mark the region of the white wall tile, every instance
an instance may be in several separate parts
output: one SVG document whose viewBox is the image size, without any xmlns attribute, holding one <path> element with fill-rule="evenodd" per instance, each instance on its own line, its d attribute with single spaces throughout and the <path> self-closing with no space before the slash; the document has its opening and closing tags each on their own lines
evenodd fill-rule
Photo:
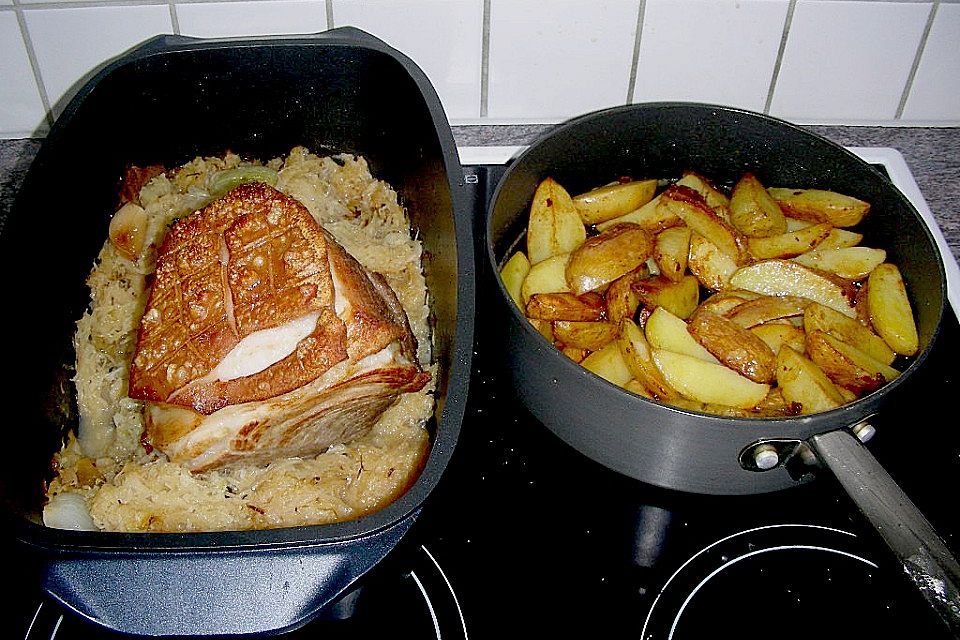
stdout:
<svg viewBox="0 0 960 640">
<path fill-rule="evenodd" d="M 201 37 L 225 37 L 257 35 L 304 34 L 316 33 L 327 29 L 325 3 L 319 0 L 272 0 L 266 1 L 214 2 L 175 4 L 181 35 Z"/>
<path fill-rule="evenodd" d="M 960 121 L 960 4 L 942 3 L 939 7 L 930 31 L 902 116 L 906 120 L 929 121 Z"/>
<path fill-rule="evenodd" d="M 12 0 L 0 0 L 0 5 L 7 6 L 9 6 L 13 4 Z"/>
<path fill-rule="evenodd" d="M 74 7 L 25 11 L 24 14 L 46 91 L 56 114 L 60 111 L 57 101 L 73 94 L 78 87 L 72 86 L 80 79 L 106 61 L 120 54 L 154 35 L 173 32 L 169 9 L 165 4 L 142 6 Z"/>
<path fill-rule="evenodd" d="M 800 0 L 796 6 L 771 107 L 773 115 L 804 122 L 868 122 L 894 119 L 909 75 L 930 9 L 930 4 L 922 2 L 831 2 Z"/>
<path fill-rule="evenodd" d="M 0 111 L 0 135 L 7 137 L 29 137 L 30 133 L 44 122 L 45 112 L 15 14 L 9 11 L 0 13 L 0 76 L 3 80 L 0 84 L 0 104 L 4 105 Z"/>
<path fill-rule="evenodd" d="M 492 118 L 515 119 L 535 119 L 547 122 L 563 119 L 589 111 L 627 102 L 628 90 L 640 0 L 609 0 L 590 2 L 578 0 L 555 0 L 541 2 L 506 0 L 490 0 L 488 107 L 487 115 Z"/>
<path fill-rule="evenodd" d="M 355 26 L 377 36 L 415 61 L 429 78 L 437 91 L 450 121 L 476 119 L 480 114 L 480 93 L 483 7 L 482 0 L 413 0 L 406 2 L 371 2 L 367 0 L 333 0 L 333 26 Z"/>
<path fill-rule="evenodd" d="M 760 111 L 764 109 L 777 57 L 789 4 L 788 0 L 646 0 L 634 93 L 634 102 L 658 100 L 689 100 L 724 104 Z"/>
</svg>

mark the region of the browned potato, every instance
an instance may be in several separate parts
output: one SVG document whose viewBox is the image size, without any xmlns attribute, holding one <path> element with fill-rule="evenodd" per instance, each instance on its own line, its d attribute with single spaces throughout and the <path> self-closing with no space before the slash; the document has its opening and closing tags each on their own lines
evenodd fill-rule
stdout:
<svg viewBox="0 0 960 640">
<path fill-rule="evenodd" d="M 685 321 L 661 307 L 657 307 L 647 319 L 645 326 L 645 337 L 653 349 L 665 350 L 684 354 L 714 363 L 719 364 L 719 360 L 700 344 L 689 332 Z"/>
<path fill-rule="evenodd" d="M 730 278 L 738 268 L 736 259 L 721 251 L 718 247 L 698 233 L 693 232 L 690 241 L 690 249 L 688 259 L 688 268 L 691 272 L 705 288 L 717 291 L 728 288 Z"/>
<path fill-rule="evenodd" d="M 632 379 L 632 375 L 622 355 L 617 341 L 613 340 L 600 349 L 591 353 L 581 361 L 581 365 L 588 370 L 618 386 L 622 386 Z"/>
<path fill-rule="evenodd" d="M 836 385 L 848 389 L 858 396 L 876 389 L 900 375 L 898 371 L 850 345 L 822 331 L 814 331 L 806 335 L 806 350 L 810 358 Z"/>
<path fill-rule="evenodd" d="M 596 351 L 618 337 L 618 326 L 606 321 L 578 321 L 558 320 L 553 322 L 553 332 L 555 341 L 566 346 L 576 347 L 588 351 Z"/>
<path fill-rule="evenodd" d="M 855 246 L 851 247 L 822 249 L 818 248 L 793 258 L 794 261 L 809 267 L 832 273 L 846 279 L 859 280 L 868 276 L 876 266 L 884 262 L 886 255 L 885 250 L 867 247 Z"/>
<path fill-rule="evenodd" d="M 808 306 L 804 312 L 804 329 L 808 334 L 818 330 L 832 335 L 866 353 L 883 364 L 890 365 L 895 360 L 896 354 L 886 343 L 886 342 L 861 322 L 822 305 L 815 303 Z"/>
<path fill-rule="evenodd" d="M 535 192 L 530 211 L 527 232 L 527 257 L 533 265 L 553 256 L 569 253 L 581 245 L 586 239 L 586 230 L 571 197 L 563 187 L 553 179 L 548 177 L 541 182 Z"/>
<path fill-rule="evenodd" d="M 535 329 L 545 338 L 552 343 L 554 342 L 553 330 L 553 326 L 552 322 L 534 318 L 528 318 L 528 320 Z"/>
<path fill-rule="evenodd" d="M 500 276 L 510 296 L 518 307 L 523 308 L 522 286 L 523 282 L 530 270 L 530 264 L 525 254 L 517 250 L 503 266 L 500 271 Z"/>
<path fill-rule="evenodd" d="M 765 237 L 752 237 L 747 239 L 748 250 L 755 259 L 781 258 L 791 258 L 809 251 L 818 246 L 829 237 L 834 228 L 828 223 L 820 223 L 807 226 L 781 234 Z"/>
<path fill-rule="evenodd" d="M 894 352 L 908 356 L 916 354 L 919 348 L 919 339 L 911 305 L 908 298 L 904 282 L 897 266 L 891 263 L 885 263 L 876 267 L 868 277 L 867 305 L 872 326 Z"/>
<path fill-rule="evenodd" d="M 734 186 L 730 200 L 730 219 L 734 227 L 747 237 L 757 238 L 781 235 L 787 233 L 787 225 L 785 216 L 779 205 L 770 195 L 756 176 L 748 172 L 742 176 Z"/>
<path fill-rule="evenodd" d="M 711 242 L 721 251 L 732 258 L 739 264 L 745 259 L 744 242 L 739 232 L 717 215 L 697 192 L 690 188 L 680 185 L 671 185 L 660 196 L 659 207 L 676 214 L 687 226 Z"/>
<path fill-rule="evenodd" d="M 566 279 L 573 292 L 578 294 L 603 288 L 621 276 L 634 270 L 646 261 L 653 251 L 653 237 L 650 232 L 635 224 L 623 223 L 610 228 L 598 235 L 588 239 L 573 252 L 566 267 Z"/>
<path fill-rule="evenodd" d="M 682 319 L 686 319 L 696 308 L 699 302 L 699 282 L 694 276 L 686 275 L 678 283 L 662 276 L 633 281 L 632 286 L 633 290 L 639 297 L 640 303 L 652 310 L 657 307 L 662 307 Z"/>
<path fill-rule="evenodd" d="M 613 323 L 618 325 L 623 318 L 633 318 L 640 304 L 640 297 L 633 289 L 632 284 L 641 279 L 649 278 L 650 273 L 645 263 L 636 269 L 622 276 L 611 283 L 603 294 L 606 301 L 608 319 Z"/>
<path fill-rule="evenodd" d="M 863 234 L 846 229 L 837 228 L 833 228 L 828 236 L 822 242 L 817 245 L 817 249 L 839 248 L 850 247 L 859 245 L 863 238 Z"/>
<path fill-rule="evenodd" d="M 573 201 L 585 225 L 592 225 L 622 216 L 637 209 L 651 200 L 656 192 L 657 180 L 653 179 L 644 180 L 617 182 L 600 187 L 573 197 Z"/>
<path fill-rule="evenodd" d="M 779 296 L 787 295 L 803 297 L 835 309 L 851 317 L 856 315 L 851 299 L 853 290 L 820 272 L 789 260 L 771 259 L 756 262 L 738 269 L 730 278 L 730 285 L 737 288 L 745 289 L 766 295 Z"/>
<path fill-rule="evenodd" d="M 570 292 L 561 292 L 559 293 L 542 293 L 534 294 L 527 303 L 526 312 L 527 317 L 551 321 L 563 320 L 574 321 L 598 321 L 604 316 L 605 310 L 604 302 L 601 296 L 585 294 L 578 296 Z"/>
<path fill-rule="evenodd" d="M 723 364 L 755 382 L 767 383 L 773 382 L 776 377 L 776 355 L 764 341 L 749 331 L 738 326 L 724 317 L 700 308 L 688 320 L 688 330 L 693 337 Z"/>
<path fill-rule="evenodd" d="M 847 402 L 844 396 L 824 372 L 814 362 L 785 344 L 777 354 L 777 384 L 786 402 L 799 406 L 801 413 L 807 414 L 830 410 Z"/>
<path fill-rule="evenodd" d="M 589 353 L 589 351 L 582 348 L 567 345 L 560 347 L 560 351 L 566 356 L 575 362 L 580 363 Z"/>
<path fill-rule="evenodd" d="M 805 341 L 806 335 L 804 330 L 789 323 L 785 324 L 775 323 L 771 322 L 750 327 L 750 331 L 765 342 L 771 349 L 774 353 L 778 353 L 783 345 L 788 345 L 796 351 L 802 353 L 805 349 Z"/>
<path fill-rule="evenodd" d="M 669 385 L 686 398 L 705 403 L 737 407 L 747 409 L 755 406 L 765 398 L 770 389 L 769 385 L 752 381 L 726 366 L 705 361 L 695 357 L 669 351 L 654 349 L 653 360 Z"/>
<path fill-rule="evenodd" d="M 670 227 L 677 226 L 684 222 L 673 212 L 659 207 L 660 197 L 659 195 L 638 209 L 619 217 L 596 225 L 597 230 L 602 232 L 617 224 L 624 223 L 636 224 L 654 233 Z"/>
<path fill-rule="evenodd" d="M 745 302 L 724 314 L 736 325 L 742 328 L 749 328 L 772 320 L 802 315 L 806 307 L 812 303 L 808 299 L 796 296 L 762 296 L 750 301 Z"/>
<path fill-rule="evenodd" d="M 707 178 L 693 171 L 687 170 L 676 184 L 689 187 L 701 195 L 708 206 L 714 210 L 718 215 L 728 223 L 730 220 L 730 200 L 729 196 L 720 190 Z"/>
<path fill-rule="evenodd" d="M 701 303 L 700 307 L 721 315 L 726 315 L 733 309 L 739 305 L 747 301 L 759 298 L 761 294 L 739 290 L 721 290 L 711 295 Z"/>
<path fill-rule="evenodd" d="M 827 190 L 814 189 L 769 188 L 768 191 L 787 216 L 818 222 L 828 222 L 837 227 L 852 227 L 859 223 L 869 211 L 870 205 L 859 199 Z"/>
<path fill-rule="evenodd" d="M 656 235 L 653 256 L 662 275 L 674 281 L 680 281 L 686 273 L 690 246 L 691 230 L 686 226 L 679 226 L 666 229 Z"/>
<path fill-rule="evenodd" d="M 648 392 L 643 395 L 657 399 L 666 399 L 680 396 L 666 381 L 653 361 L 652 350 L 639 326 L 630 319 L 624 319 L 620 324 L 619 329 L 618 344 L 622 355 L 635 380 Z"/>
<path fill-rule="evenodd" d="M 531 266 L 521 286 L 521 297 L 524 307 L 529 301 L 532 296 L 538 293 L 553 293 L 571 291 L 566 279 L 566 266 L 571 254 L 560 254 L 541 261 Z"/>
</svg>

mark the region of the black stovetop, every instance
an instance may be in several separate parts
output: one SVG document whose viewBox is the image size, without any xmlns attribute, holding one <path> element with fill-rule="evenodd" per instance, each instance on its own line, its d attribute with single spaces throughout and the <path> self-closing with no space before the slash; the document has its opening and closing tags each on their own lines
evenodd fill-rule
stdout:
<svg viewBox="0 0 960 640">
<path fill-rule="evenodd" d="M 932 640 L 952 636 L 905 577 L 897 561 L 829 476 L 783 492 L 759 496 L 710 497 L 681 494 L 645 485 L 611 471 L 575 452 L 530 416 L 515 398 L 499 366 L 497 326 L 480 320 L 470 395 L 460 439 L 448 468 L 406 539 L 355 591 L 325 616 L 288 635 L 292 638 L 367 638 L 400 631 L 405 638 L 573 637 L 588 634 L 649 639 L 767 635 L 779 638 L 889 637 L 905 634 Z M 916 422 L 879 430 L 868 447 L 923 511 L 951 548 L 957 549 L 956 501 L 951 490 L 960 474 L 960 433 L 930 403 L 955 396 L 960 387 L 952 360 L 960 350 L 960 324 L 952 311 L 922 374 Z M 18 590 L 13 638 L 120 638 L 60 610 L 34 590 Z M 479 223 L 502 166 L 465 168 Z M 477 309 L 490 308 L 486 286 L 480 286 Z"/>
</svg>

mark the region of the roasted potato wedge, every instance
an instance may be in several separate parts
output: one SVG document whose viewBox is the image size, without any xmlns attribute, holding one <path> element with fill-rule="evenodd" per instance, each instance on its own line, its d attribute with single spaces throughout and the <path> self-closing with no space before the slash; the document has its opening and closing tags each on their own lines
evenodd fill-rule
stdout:
<svg viewBox="0 0 960 640">
<path fill-rule="evenodd" d="M 807 414 L 830 410 L 845 403 L 845 397 L 825 373 L 811 360 L 785 344 L 777 353 L 777 385 L 787 403 L 797 404 L 802 414 Z"/>
<path fill-rule="evenodd" d="M 565 277 L 572 291 L 578 294 L 603 288 L 618 278 L 644 264 L 653 252 L 653 234 L 637 225 L 629 223 L 623 223 L 614 226 L 599 234 L 588 239 L 572 252 L 569 261 L 566 266 Z"/>
<path fill-rule="evenodd" d="M 582 244 L 586 239 L 586 230 L 572 199 L 567 191 L 552 178 L 548 177 L 538 185 L 531 205 L 527 230 L 527 256 L 532 265 L 554 256 L 571 252 Z"/>
<path fill-rule="evenodd" d="M 618 337 L 618 326 L 606 321 L 578 321 L 558 320 L 553 322 L 553 332 L 555 341 L 566 346 L 576 347 L 588 351 L 596 351 Z"/>
<path fill-rule="evenodd" d="M 793 258 L 795 262 L 851 280 L 859 280 L 867 277 L 876 266 L 884 262 L 886 255 L 885 250 L 867 247 L 856 246 L 854 247 L 820 249 L 818 248 Z"/>
<path fill-rule="evenodd" d="M 767 190 L 787 216 L 818 222 L 828 222 L 837 227 L 851 227 L 857 225 L 869 211 L 870 204 L 853 197 L 827 190 L 817 189 L 798 189 L 773 187 Z"/>
<path fill-rule="evenodd" d="M 751 237 L 747 239 L 747 246 L 750 254 L 757 259 L 782 258 L 790 258 L 798 256 L 817 247 L 829 237 L 834 227 L 828 223 L 818 223 L 809 225 L 792 231 L 767 237 Z"/>
<path fill-rule="evenodd" d="M 791 324 L 771 323 L 765 323 L 750 328 L 750 331 L 765 342 L 776 355 L 784 344 L 788 345 L 796 351 L 802 353 L 805 349 L 805 344 L 806 334 L 804 330 Z"/>
<path fill-rule="evenodd" d="M 782 296 L 786 295 L 803 297 L 835 309 L 851 317 L 856 315 L 851 299 L 852 291 L 825 274 L 790 260 L 771 259 L 756 262 L 738 269 L 730 278 L 730 286 L 773 296 Z"/>
<path fill-rule="evenodd" d="M 580 363 L 589 354 L 588 350 L 578 347 L 568 345 L 560 347 L 560 352 L 575 362 Z"/>
<path fill-rule="evenodd" d="M 639 208 L 648 202 L 654 197 L 657 187 L 657 180 L 653 179 L 617 182 L 602 186 L 587 192 L 574 196 L 573 201 L 584 225 L 593 225 L 622 216 Z"/>
<path fill-rule="evenodd" d="M 696 340 L 724 365 L 755 382 L 770 383 L 776 380 L 776 355 L 763 340 L 746 329 L 740 327 L 728 319 L 707 310 L 699 309 L 689 318 L 687 330 Z"/>
<path fill-rule="evenodd" d="M 808 333 L 819 331 L 832 335 L 866 353 L 876 360 L 888 365 L 892 364 L 896 357 L 896 353 L 888 346 L 886 342 L 865 325 L 858 321 L 821 304 L 813 303 L 804 310 L 804 330 Z"/>
<path fill-rule="evenodd" d="M 806 350 L 811 360 L 838 386 L 848 389 L 858 396 L 871 391 L 896 378 L 899 374 L 897 370 L 873 358 L 864 352 L 822 331 L 814 331 L 806 335 Z"/>
<path fill-rule="evenodd" d="M 787 234 L 787 222 L 783 212 L 777 203 L 754 174 L 747 172 L 734 185 L 730 200 L 730 221 L 738 231 L 749 238 L 759 238 Z"/>
<path fill-rule="evenodd" d="M 605 314 L 605 304 L 602 296 L 585 294 L 578 296 L 570 292 L 560 292 L 556 293 L 539 293 L 532 295 L 526 306 L 526 317 L 550 321 L 566 320 L 584 322 L 599 321 Z"/>
<path fill-rule="evenodd" d="M 622 276 L 611 283 L 603 294 L 607 304 L 607 316 L 610 322 L 618 325 L 623 318 L 633 318 L 640 304 L 640 297 L 632 288 L 633 282 L 650 277 L 649 268 L 644 264 L 636 269 Z"/>
<path fill-rule="evenodd" d="M 701 304 L 700 307 L 721 315 L 726 315 L 733 309 L 743 303 L 750 300 L 754 300 L 762 296 L 753 292 L 738 290 L 722 290 L 708 296 Z"/>
<path fill-rule="evenodd" d="M 753 407 L 764 400 L 770 389 L 769 385 L 755 382 L 720 364 L 711 363 L 689 355 L 664 350 L 654 349 L 652 358 L 668 384 L 686 398 L 705 403 L 737 407 L 745 409 Z"/>
<path fill-rule="evenodd" d="M 662 307 L 673 314 L 683 319 L 688 318 L 699 305 L 699 283 L 696 277 L 687 274 L 678 283 L 663 276 L 658 276 L 646 279 L 637 280 L 632 283 L 633 290 L 638 294 L 641 304 L 651 309 Z"/>
<path fill-rule="evenodd" d="M 875 268 L 870 274 L 867 285 L 867 305 L 872 326 L 877 333 L 895 353 L 908 356 L 916 354 L 919 348 L 919 338 L 913 312 L 902 276 L 897 266 L 891 263 L 883 263 Z"/>
<path fill-rule="evenodd" d="M 613 340 L 600 349 L 591 353 L 579 363 L 586 369 L 616 385 L 623 386 L 633 377 L 622 355 L 617 340 Z"/>
<path fill-rule="evenodd" d="M 667 228 L 683 224 L 682 220 L 673 212 L 659 207 L 660 195 L 656 195 L 651 201 L 637 209 L 622 216 L 596 225 L 598 231 L 602 232 L 617 224 L 624 223 L 636 224 L 654 233 L 659 232 Z"/>
<path fill-rule="evenodd" d="M 659 269 L 660 274 L 676 282 L 680 281 L 686 274 L 690 247 L 691 229 L 685 225 L 666 229 L 656 235 L 653 254 L 654 259 Z"/>
<path fill-rule="evenodd" d="M 728 318 L 735 324 L 742 328 L 749 328 L 772 320 L 797 316 L 801 316 L 806 308 L 811 304 L 810 300 L 802 297 L 786 295 L 788 296 L 762 296 L 753 300 L 747 301 L 724 314 Z"/>
<path fill-rule="evenodd" d="M 743 238 L 737 230 L 721 218 L 707 205 L 702 196 L 691 188 L 676 184 L 667 188 L 661 195 L 658 207 L 674 213 L 689 227 L 715 245 L 721 251 L 739 264 L 746 258 Z"/>
<path fill-rule="evenodd" d="M 707 205 L 711 208 L 726 222 L 730 222 L 730 200 L 729 196 L 717 188 L 711 180 L 693 171 L 688 170 L 683 173 L 683 175 L 675 184 L 691 188 L 702 196 Z"/>
<path fill-rule="evenodd" d="M 547 340 L 552 343 L 554 342 L 553 327 L 552 322 L 529 317 L 528 320 L 535 329 Z"/>
<path fill-rule="evenodd" d="M 688 268 L 691 272 L 705 288 L 717 291 L 728 288 L 730 278 L 739 267 L 735 258 L 721 251 L 718 247 L 695 231 L 691 236 L 688 260 Z"/>
<path fill-rule="evenodd" d="M 645 324 L 645 337 L 653 349 L 665 350 L 688 355 L 713 363 L 719 364 L 719 360 L 698 342 L 688 331 L 686 322 L 663 308 L 658 306 L 649 316 Z"/>
<path fill-rule="evenodd" d="M 629 319 L 625 319 L 619 324 L 618 344 L 622 355 L 635 380 L 641 384 L 647 392 L 646 396 L 658 399 L 666 399 L 678 397 L 676 390 L 669 386 L 654 362 L 652 356 L 652 351 L 643 331 L 636 323 Z"/>
<path fill-rule="evenodd" d="M 837 228 L 833 228 L 828 236 L 821 242 L 817 245 L 816 249 L 825 249 L 851 247 L 859 245 L 863 239 L 863 234 L 846 229 Z"/>
<path fill-rule="evenodd" d="M 511 298 L 516 303 L 518 307 L 523 308 L 524 304 L 521 291 L 523 282 L 530 270 L 531 266 L 525 254 L 521 251 L 516 251 L 503 266 L 500 271 L 500 277 Z"/>
<path fill-rule="evenodd" d="M 546 259 L 531 266 L 521 286 L 521 297 L 524 309 L 532 296 L 538 293 L 554 293 L 571 291 L 566 279 L 566 266 L 571 254 L 560 254 Z"/>
</svg>

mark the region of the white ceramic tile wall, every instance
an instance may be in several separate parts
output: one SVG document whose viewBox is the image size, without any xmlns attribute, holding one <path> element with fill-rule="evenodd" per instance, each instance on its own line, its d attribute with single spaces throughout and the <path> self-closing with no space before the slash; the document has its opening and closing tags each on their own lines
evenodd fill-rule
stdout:
<svg viewBox="0 0 960 640">
<path fill-rule="evenodd" d="M 670 99 L 724 103 L 778 115 L 801 123 L 960 126 L 960 0 L 536 0 L 0 0 L 0 137 L 41 136 L 80 81 L 102 63 L 158 33 L 177 33 L 202 37 L 307 33 L 350 24 L 370 31 L 416 60 L 434 83 L 452 123 L 555 122 L 586 111 L 629 102 Z"/>
</svg>

